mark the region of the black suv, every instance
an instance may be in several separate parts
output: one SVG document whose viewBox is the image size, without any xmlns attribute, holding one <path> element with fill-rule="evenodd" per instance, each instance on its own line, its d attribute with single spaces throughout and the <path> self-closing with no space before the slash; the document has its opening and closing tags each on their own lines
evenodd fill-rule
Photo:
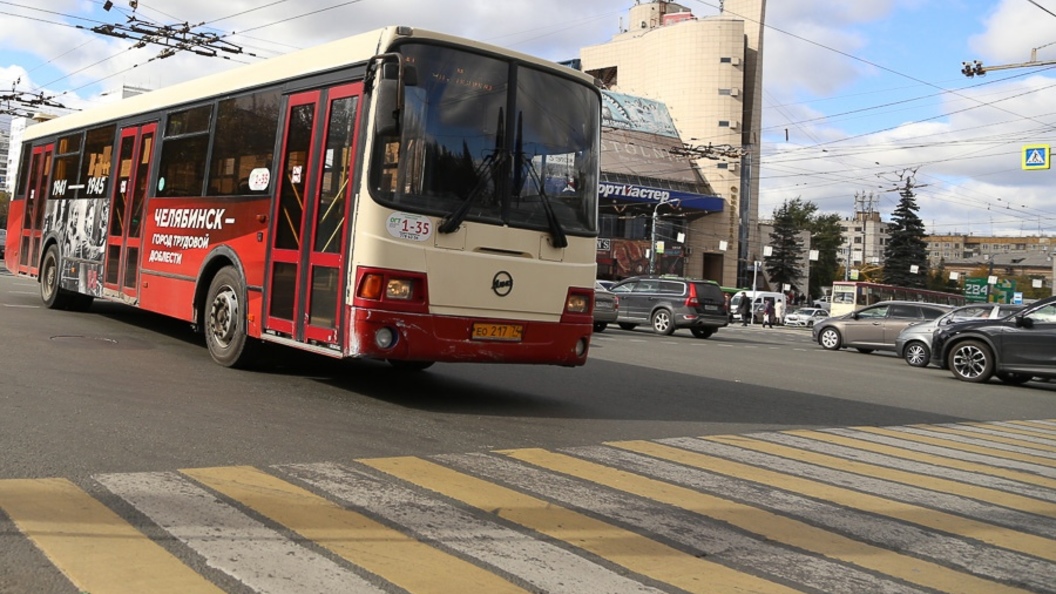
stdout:
<svg viewBox="0 0 1056 594">
<path fill-rule="evenodd" d="M 707 338 L 720 328 L 729 324 L 724 295 L 719 285 L 715 281 L 663 276 L 640 276 L 626 279 L 614 285 L 610 290 L 619 296 L 620 307 L 617 322 L 622 329 L 630 330 L 643 323 L 649 323 L 657 334 L 671 335 L 677 328 L 689 328 L 696 338 Z"/>
<path fill-rule="evenodd" d="M 995 374 L 1003 383 L 1022 384 L 1034 378 L 1056 378 L 1056 296 L 1042 299 L 1014 314 L 1000 319 L 985 319 L 959 322 L 940 327 L 933 337 L 932 349 L 937 357 L 937 365 L 949 369 L 957 379 L 973 382 L 986 382 Z"/>
</svg>

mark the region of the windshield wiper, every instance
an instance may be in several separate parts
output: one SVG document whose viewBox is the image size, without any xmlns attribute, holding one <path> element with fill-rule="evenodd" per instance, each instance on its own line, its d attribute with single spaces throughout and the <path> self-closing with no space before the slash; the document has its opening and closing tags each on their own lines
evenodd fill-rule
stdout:
<svg viewBox="0 0 1056 594">
<path fill-rule="evenodd" d="M 486 156 L 478 167 L 475 173 L 477 179 L 476 183 L 459 206 L 442 220 L 437 229 L 439 233 L 446 234 L 451 233 L 457 230 L 468 214 L 470 209 L 485 192 L 489 179 L 494 180 L 494 171 L 506 161 L 507 157 L 505 151 L 499 151 Z"/>
<path fill-rule="evenodd" d="M 470 209 L 484 192 L 489 177 L 495 185 L 496 193 L 498 189 L 496 173 L 508 159 L 508 150 L 505 145 L 506 141 L 506 134 L 504 109 L 500 108 L 498 114 L 497 128 L 494 153 L 485 156 L 475 171 L 476 183 L 458 207 L 443 219 L 437 229 L 439 233 L 446 234 L 456 231 L 465 219 Z"/>
<path fill-rule="evenodd" d="M 546 193 L 544 186 L 530 159 L 523 153 L 522 129 L 523 123 L 522 114 L 518 113 L 517 129 L 515 143 L 515 152 L 514 196 L 519 196 L 525 180 L 522 176 L 522 170 L 527 169 L 529 178 L 533 180 L 537 187 L 539 196 L 545 212 L 553 246 L 559 248 L 567 247 L 568 241 L 560 222 L 554 211 L 549 197 Z"/>
</svg>

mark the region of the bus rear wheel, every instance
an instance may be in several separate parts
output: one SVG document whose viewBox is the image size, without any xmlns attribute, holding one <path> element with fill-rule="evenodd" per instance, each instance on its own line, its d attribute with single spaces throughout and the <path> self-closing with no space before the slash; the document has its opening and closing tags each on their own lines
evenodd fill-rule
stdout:
<svg viewBox="0 0 1056 594">
<path fill-rule="evenodd" d="M 255 356 L 256 342 L 248 336 L 247 332 L 245 287 L 241 277 L 234 267 L 229 266 L 219 270 L 210 285 L 205 306 L 205 337 L 209 352 L 214 361 L 226 367 L 246 367 Z"/>
<path fill-rule="evenodd" d="M 47 249 L 40 267 L 39 277 L 41 298 L 46 308 L 51 309 L 67 309 L 72 296 L 60 287 L 60 281 L 59 252 L 57 246 L 53 245 Z"/>
</svg>

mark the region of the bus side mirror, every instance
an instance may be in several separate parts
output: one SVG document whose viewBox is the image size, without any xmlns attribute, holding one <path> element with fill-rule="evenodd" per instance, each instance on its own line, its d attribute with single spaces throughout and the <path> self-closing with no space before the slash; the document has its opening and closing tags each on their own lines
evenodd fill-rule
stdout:
<svg viewBox="0 0 1056 594">
<path fill-rule="evenodd" d="M 377 98 L 375 114 L 375 129 L 377 134 L 381 136 L 394 136 L 400 132 L 401 116 L 403 105 L 403 88 L 409 86 L 417 86 L 417 78 L 416 69 L 411 66 L 404 66 L 401 70 L 400 63 L 386 62 L 380 66 L 374 86 L 374 92 Z"/>
</svg>

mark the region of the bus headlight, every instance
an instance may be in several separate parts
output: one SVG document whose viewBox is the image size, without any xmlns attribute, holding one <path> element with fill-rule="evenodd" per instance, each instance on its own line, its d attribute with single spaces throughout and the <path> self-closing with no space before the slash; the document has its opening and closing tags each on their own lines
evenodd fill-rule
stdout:
<svg viewBox="0 0 1056 594">
<path fill-rule="evenodd" d="M 585 313 L 589 312 L 590 304 L 590 297 L 587 295 L 576 293 L 569 293 L 566 303 L 565 311 L 571 313 Z"/>
<path fill-rule="evenodd" d="M 389 278 L 386 286 L 385 295 L 387 299 L 402 300 L 411 300 L 414 296 L 413 286 L 415 284 L 409 279 L 397 278 Z"/>
</svg>

